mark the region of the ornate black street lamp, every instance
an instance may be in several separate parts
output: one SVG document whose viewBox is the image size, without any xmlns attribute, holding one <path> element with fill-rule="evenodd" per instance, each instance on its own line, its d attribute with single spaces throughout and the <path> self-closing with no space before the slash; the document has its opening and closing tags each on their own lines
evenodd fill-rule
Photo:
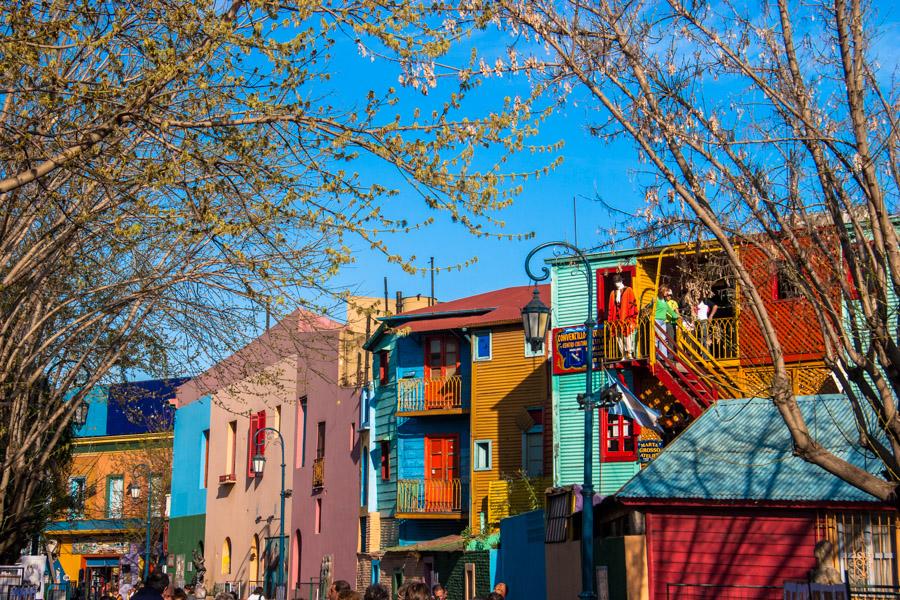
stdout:
<svg viewBox="0 0 900 600">
<path fill-rule="evenodd" d="M 140 464 L 135 467 L 135 472 L 139 471 L 143 471 L 147 481 L 148 489 L 146 519 L 145 552 L 145 559 L 143 577 L 146 582 L 149 573 L 150 553 L 151 515 L 151 509 L 153 493 L 153 479 L 150 467 L 145 464 Z M 131 498 L 135 500 L 139 500 L 141 493 L 141 488 L 132 480 L 128 487 L 128 492 Z"/>
<path fill-rule="evenodd" d="M 587 287 L 587 318 L 584 323 L 586 331 L 585 393 L 578 396 L 579 405 L 584 411 L 584 449 L 581 553 L 582 591 L 578 596 L 583 600 L 596 600 L 596 594 L 594 586 L 593 559 L 594 532 L 593 521 L 593 447 L 594 409 L 611 407 L 620 396 L 610 392 L 613 388 L 608 388 L 595 395 L 593 391 L 593 335 L 596 322 L 593 318 L 593 274 L 589 261 L 578 248 L 566 242 L 554 241 L 538 245 L 527 256 L 525 262 L 526 273 L 535 283 L 549 279 L 550 271 L 546 266 L 542 267 L 540 275 L 535 275 L 530 268 L 530 261 L 536 253 L 549 247 L 562 247 L 572 252 L 582 263 Z M 542 347 L 548 330 L 550 310 L 539 298 L 536 289 L 533 298 L 521 311 L 526 338 L 535 352 Z"/>
<path fill-rule="evenodd" d="M 278 435 L 281 447 L 281 468 L 280 517 L 278 577 L 278 585 L 283 588 L 285 584 L 285 539 L 284 535 L 285 513 L 285 500 L 288 494 L 285 488 L 285 470 L 286 466 L 284 448 L 284 438 L 279 430 L 271 427 L 265 427 L 257 430 L 254 436 L 254 446 L 257 450 L 252 459 L 253 470 L 256 477 L 261 477 L 263 473 L 266 461 L 265 456 L 258 450 L 261 441 L 260 436 L 267 431 L 271 431 Z"/>
</svg>

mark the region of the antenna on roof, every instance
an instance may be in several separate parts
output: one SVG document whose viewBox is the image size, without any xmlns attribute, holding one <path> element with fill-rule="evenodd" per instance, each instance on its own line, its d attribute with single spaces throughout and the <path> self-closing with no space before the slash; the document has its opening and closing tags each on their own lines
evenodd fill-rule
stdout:
<svg viewBox="0 0 900 600">
<path fill-rule="evenodd" d="M 389 314 L 388 293 L 388 280 L 386 276 L 384 278 L 384 310 L 385 314 Z"/>
<path fill-rule="evenodd" d="M 430 297 L 428 303 L 429 306 L 433 306 L 435 299 L 434 263 L 434 258 L 433 255 L 430 259 Z"/>
</svg>

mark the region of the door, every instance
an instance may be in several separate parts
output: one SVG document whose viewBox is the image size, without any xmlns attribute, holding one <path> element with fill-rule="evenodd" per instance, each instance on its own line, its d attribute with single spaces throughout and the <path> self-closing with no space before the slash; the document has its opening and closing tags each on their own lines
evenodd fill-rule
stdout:
<svg viewBox="0 0 900 600">
<path fill-rule="evenodd" d="M 425 438 L 426 461 L 426 473 L 425 492 L 426 512 L 450 512 L 460 510 L 460 493 L 458 477 L 458 435 L 442 435 L 440 436 L 429 436 Z"/>
<path fill-rule="evenodd" d="M 425 387 L 425 409 L 443 408 L 458 405 L 461 389 L 461 385 L 456 376 L 459 368 L 459 344 L 455 338 L 442 336 L 426 338 L 425 349 L 424 373 Z"/>
</svg>

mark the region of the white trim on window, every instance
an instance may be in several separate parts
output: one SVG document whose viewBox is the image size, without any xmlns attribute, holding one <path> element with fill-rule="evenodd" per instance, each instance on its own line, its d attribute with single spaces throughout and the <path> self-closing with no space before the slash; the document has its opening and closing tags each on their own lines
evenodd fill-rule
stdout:
<svg viewBox="0 0 900 600">
<path fill-rule="evenodd" d="M 473 455 L 473 471 L 487 471 L 492 470 L 493 440 L 488 439 L 474 440 Z"/>
<path fill-rule="evenodd" d="M 492 358 L 492 335 L 490 330 L 482 330 L 473 333 L 473 361 L 490 361 Z M 481 352 L 482 349 L 480 344 L 482 339 L 486 337 L 487 341 L 487 354 L 484 356 Z"/>
</svg>

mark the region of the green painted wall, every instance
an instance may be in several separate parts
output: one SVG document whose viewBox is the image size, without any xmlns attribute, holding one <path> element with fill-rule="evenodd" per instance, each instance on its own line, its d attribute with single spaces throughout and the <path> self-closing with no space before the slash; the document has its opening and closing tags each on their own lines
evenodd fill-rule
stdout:
<svg viewBox="0 0 900 600">
<path fill-rule="evenodd" d="M 445 553 L 435 554 L 435 568 L 438 572 L 441 581 L 448 593 L 448 597 L 453 599 L 465 597 L 464 591 L 465 579 L 465 564 L 470 563 L 475 564 L 476 594 L 483 597 L 492 591 L 490 575 L 490 552 L 486 550 L 457 553 Z"/>
<path fill-rule="evenodd" d="M 583 483 L 584 459 L 584 412 L 578 407 L 577 394 L 585 392 L 585 377 L 582 373 L 552 377 L 553 474 L 555 486 Z M 587 315 L 587 291 L 584 273 L 580 265 L 553 265 L 551 273 L 552 327 L 563 327 L 583 324 Z M 639 463 L 604 463 L 601 471 L 599 457 L 599 416 L 595 414 L 593 436 L 593 469 L 595 486 L 601 494 L 607 495 L 616 491 L 639 470 Z M 596 269 L 633 265 L 636 261 L 632 252 L 619 252 L 590 256 L 592 284 L 596 284 Z M 594 373 L 593 384 L 595 391 L 608 383 L 603 373 Z M 596 289 L 594 289 L 593 312 L 596 320 Z"/>
<path fill-rule="evenodd" d="M 169 554 L 174 556 L 175 566 L 168 571 L 174 574 L 173 583 L 178 587 L 191 582 L 195 575 L 192 560 L 192 552 L 204 538 L 205 532 L 205 515 L 191 515 L 193 516 L 180 517 L 171 519 L 169 524 L 168 547 Z M 183 564 L 183 571 L 178 568 Z M 211 568 L 209 563 L 206 568 Z"/>
<path fill-rule="evenodd" d="M 595 547 L 596 565 L 607 566 L 609 600 L 627 600 L 627 574 L 626 570 L 624 538 L 620 537 L 595 539 Z"/>
</svg>

